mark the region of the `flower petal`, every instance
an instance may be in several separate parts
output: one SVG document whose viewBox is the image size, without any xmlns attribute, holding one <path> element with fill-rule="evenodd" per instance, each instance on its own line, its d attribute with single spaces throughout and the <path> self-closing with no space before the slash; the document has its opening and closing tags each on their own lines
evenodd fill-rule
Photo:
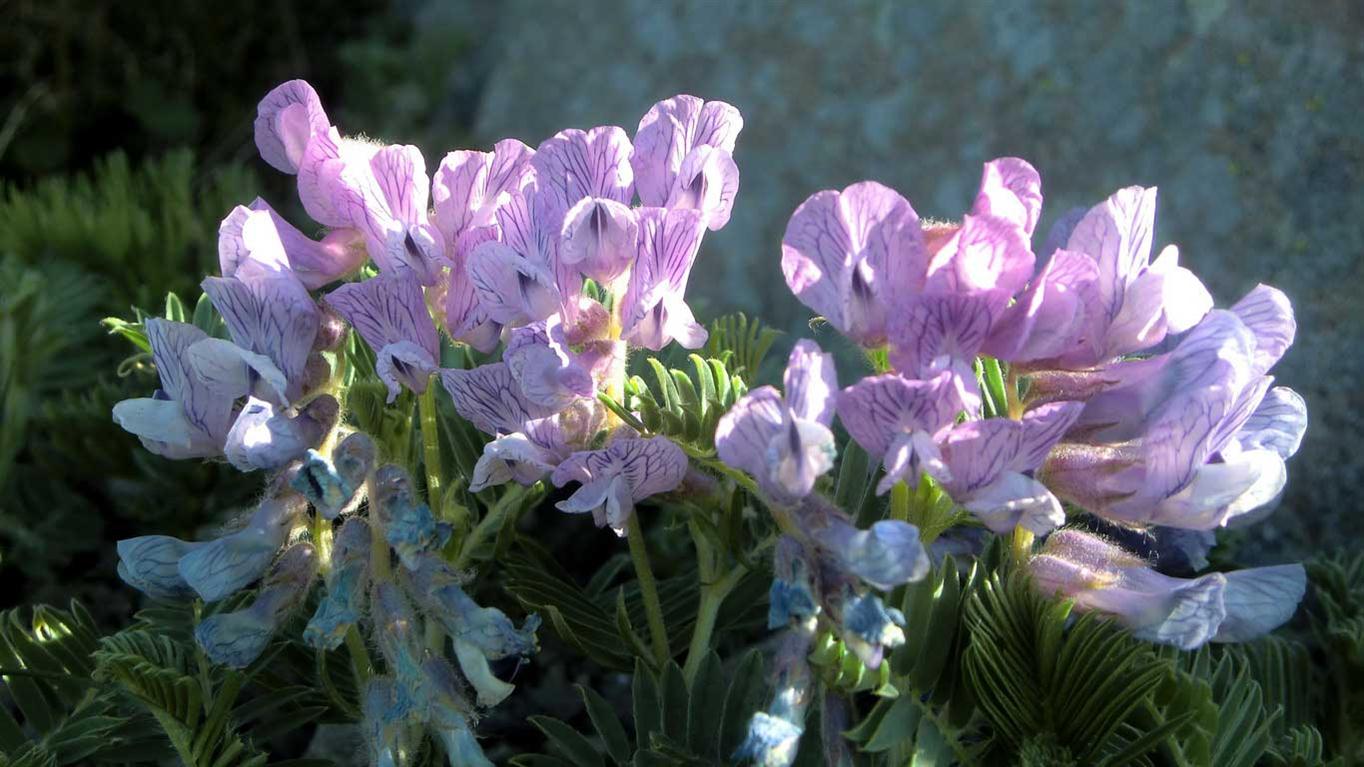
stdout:
<svg viewBox="0 0 1364 767">
<path fill-rule="evenodd" d="M 1244 424 L 1235 437 L 1244 449 L 1272 449 L 1285 459 L 1294 455 L 1299 448 L 1307 426 L 1307 413 L 1306 404 L 1302 397 L 1292 390 L 1285 387 L 1273 387 L 1267 394 Z"/>
<path fill-rule="evenodd" d="M 1212 640 L 1219 642 L 1239 642 L 1250 641 L 1269 633 L 1288 621 L 1294 614 L 1305 593 L 1306 587 L 1306 572 L 1301 564 L 1254 568 L 1225 573 L 1226 585 L 1223 597 L 1226 615 Z"/>
<path fill-rule="evenodd" d="M 119 559 L 118 572 L 121 579 L 154 599 L 183 599 L 195 593 L 180 575 L 178 565 L 184 556 L 203 544 L 183 541 L 169 536 L 154 535 L 118 540 L 116 547 Z"/>
<path fill-rule="evenodd" d="M 300 395 L 307 362 L 319 326 L 319 313 L 307 290 L 292 274 L 285 272 L 247 282 L 236 278 L 206 278 L 201 285 L 224 320 L 235 344 L 248 350 L 268 357 L 284 374 L 289 383 L 287 394 L 291 401 Z"/>
<path fill-rule="evenodd" d="M 1127 287 L 1149 260 L 1155 213 L 1156 189 L 1133 186 L 1117 191 L 1105 201 L 1089 210 L 1075 226 L 1066 241 L 1066 249 L 1084 253 L 1095 259 L 1099 273 L 1097 285 L 1097 314 L 1094 322 L 1105 328 L 1121 310 Z"/>
<path fill-rule="evenodd" d="M 899 520 L 884 520 L 874 523 L 868 530 L 860 530 L 841 520 L 835 520 L 830 527 L 817 533 L 818 542 L 836 556 L 843 567 L 873 587 L 887 591 L 899 585 L 920 580 L 930 571 L 932 563 L 920 540 L 918 527 Z"/>
<path fill-rule="evenodd" d="M 554 410 L 530 402 L 520 390 L 506 363 L 495 363 L 468 370 L 441 370 L 441 380 L 454 402 L 457 412 L 481 431 L 490 435 L 508 434 L 520 431 L 527 422 L 552 415 Z"/>
<path fill-rule="evenodd" d="M 495 145 L 493 152 L 459 151 L 447 153 L 433 177 L 432 194 L 436 223 L 450 244 L 470 228 L 494 225 L 496 210 L 520 190 L 530 171 L 530 159 L 534 151 L 516 139 L 504 139 Z"/>
<path fill-rule="evenodd" d="M 700 146 L 710 146 L 732 154 L 737 137 L 743 126 L 743 120 L 738 110 L 727 103 L 715 101 L 708 102 L 691 95 L 680 95 L 654 104 L 639 123 L 630 160 L 641 200 L 645 206 L 664 206 L 673 188 L 678 171 L 693 149 Z"/>
<path fill-rule="evenodd" d="M 1292 344 L 1296 334 L 1296 321 L 1290 301 L 1283 292 L 1273 287 L 1260 284 L 1229 309 L 1249 327 L 1255 337 L 1255 370 L 1261 374 L 1267 372 L 1283 355 Z"/>
<path fill-rule="evenodd" d="M 837 412 L 848 432 L 873 457 L 879 459 L 884 457 L 894 436 L 913 431 L 922 431 L 932 434 L 953 422 L 958 408 L 952 397 L 944 395 L 951 382 L 948 372 L 927 380 L 907 379 L 895 373 L 870 377 L 842 390 L 838 397 Z"/>
<path fill-rule="evenodd" d="M 716 429 L 715 442 L 718 457 L 728 466 L 743 471 L 756 478 L 766 476 L 766 450 L 774 436 L 781 432 L 786 421 L 785 407 L 780 394 L 772 386 L 763 386 L 750 391 L 737 401 L 720 420 Z"/>
<path fill-rule="evenodd" d="M 1033 166 L 1022 159 L 1007 157 L 993 160 L 985 164 L 978 193 L 971 211 L 972 215 L 990 215 L 1006 219 L 1022 230 L 1025 236 L 1031 237 L 1040 216 L 1043 201 L 1040 176 Z"/>
<path fill-rule="evenodd" d="M 255 141 L 262 157 L 268 164 L 285 173 L 296 174 L 312 134 L 326 132 L 331 126 L 317 94 L 310 84 L 303 80 L 295 79 L 284 83 L 271 90 L 258 105 L 258 115 L 255 121 Z"/>
<path fill-rule="evenodd" d="M 706 227 L 713 231 L 721 229 L 728 223 L 739 186 L 739 170 L 730 153 L 710 146 L 697 146 L 686 156 L 677 174 L 672 191 L 667 202 L 667 207 L 701 210 Z"/>
<path fill-rule="evenodd" d="M 829 425 L 833 417 L 838 386 L 833 356 L 823 352 L 816 342 L 803 338 L 796 343 L 789 357 L 784 377 L 785 395 L 791 410 L 796 417 Z"/>
<path fill-rule="evenodd" d="M 586 131 L 571 129 L 562 131 L 541 143 L 531 161 L 541 193 L 552 198 L 560 211 L 568 211 L 584 197 L 606 198 L 628 205 L 634 194 L 634 175 L 630 163 L 631 146 L 629 138 L 621 128 L 614 126 L 603 126 Z"/>
<path fill-rule="evenodd" d="M 628 206 L 610 199 L 586 197 L 567 211 L 563 225 L 563 240 L 559 252 L 562 262 L 574 266 L 585 275 L 604 285 L 610 284 L 633 264 L 637 254 L 639 227 L 634 213 Z"/>
<path fill-rule="evenodd" d="M 297 415 L 292 417 L 277 411 L 271 403 L 250 396 L 227 436 L 224 453 L 233 466 L 244 472 L 277 469 L 304 455 L 309 448 L 316 447 L 334 424 L 339 411 L 337 401 L 327 394 L 313 400 Z"/>
<path fill-rule="evenodd" d="M 402 275 L 382 274 L 374 278 L 342 285 L 327 295 L 326 300 L 345 320 L 356 328 L 371 348 L 377 351 L 388 345 L 409 342 L 427 354 L 433 366 L 439 353 L 439 338 L 426 306 L 421 287 L 416 280 Z"/>
</svg>

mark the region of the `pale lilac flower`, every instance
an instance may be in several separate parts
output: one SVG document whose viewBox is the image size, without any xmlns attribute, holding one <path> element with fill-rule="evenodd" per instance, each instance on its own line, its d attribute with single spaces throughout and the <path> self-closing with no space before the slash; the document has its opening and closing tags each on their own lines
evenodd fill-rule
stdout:
<svg viewBox="0 0 1364 767">
<path fill-rule="evenodd" d="M 554 410 L 529 400 L 522 391 L 506 363 L 494 363 L 467 370 L 446 369 L 441 371 L 442 383 L 451 396 L 458 413 L 485 434 L 496 436 L 520 431 L 526 422 L 554 415 Z"/>
<path fill-rule="evenodd" d="M 560 225 L 562 214 L 553 207 L 556 203 L 552 196 L 537 194 L 534 184 L 529 184 L 496 211 L 500 239 L 480 241 L 470 252 L 466 264 L 467 275 L 481 308 L 492 322 L 508 326 L 519 326 L 545 319 L 564 308 L 565 296 L 576 296 L 579 286 L 566 279 L 559 257 Z"/>
<path fill-rule="evenodd" d="M 234 343 L 243 349 L 268 357 L 284 375 L 287 382 L 286 397 L 290 402 L 300 396 L 308 362 L 317 334 L 320 318 L 318 309 L 307 289 L 293 272 L 282 247 L 250 250 L 248 258 L 238 263 L 232 277 L 207 277 L 200 284 L 224 320 Z"/>
<path fill-rule="evenodd" d="M 823 352 L 815 342 L 801 339 L 790 354 L 785 375 L 786 399 L 772 387 L 766 386 L 749 391 L 721 419 L 716 430 L 715 443 L 718 456 L 725 463 L 755 477 L 766 494 L 778 503 L 792 504 L 810 493 L 817 478 L 833 467 L 835 451 L 833 435 L 829 428 L 833 420 L 837 383 L 832 356 Z"/>
<path fill-rule="evenodd" d="M 739 174 L 732 157 L 737 137 L 743 126 L 743 120 L 737 109 L 723 102 L 706 102 L 694 96 L 680 95 L 655 104 L 641 120 L 635 136 L 631 162 L 640 199 L 645 206 L 696 209 L 701 211 L 703 220 L 711 230 L 718 230 L 727 223 L 738 188 Z"/>
<path fill-rule="evenodd" d="M 1168 335 L 1182 333 L 1195 325 L 1213 306 L 1212 298 L 1195 275 L 1179 265 L 1177 249 L 1167 246 L 1154 261 L 1150 261 L 1156 197 L 1155 188 L 1130 187 L 1118 191 L 1078 219 L 1062 218 L 1047 240 L 1053 246 L 1062 248 L 1068 255 L 1050 254 L 1066 263 L 1082 257 L 1092 261 L 1093 269 L 1059 264 L 1050 287 L 1035 284 L 1014 310 L 1012 321 L 1034 325 L 1032 332 L 1055 336 L 1055 330 L 1049 321 L 1034 322 L 1026 316 L 1033 313 L 1069 316 L 1078 311 L 1083 317 L 1069 339 L 1015 340 L 1003 353 L 1009 359 L 1035 366 L 1083 370 L 1156 345 Z M 1049 307 L 1051 301 L 1060 302 L 1061 308 Z"/>
<path fill-rule="evenodd" d="M 634 196 L 634 173 L 630 165 L 631 143 L 624 131 L 617 126 L 602 126 L 586 131 L 571 129 L 561 131 L 540 144 L 530 161 L 535 173 L 539 194 L 553 201 L 552 209 L 564 214 L 585 198 L 602 198 L 628 205 Z"/>
<path fill-rule="evenodd" d="M 428 217 L 431 184 L 419 149 L 409 145 L 377 145 L 341 137 L 335 129 L 312 136 L 299 169 L 299 196 L 310 216 L 326 226 L 357 229 L 362 233 L 370 257 L 384 271 L 408 272 L 424 285 L 433 285 L 444 257 L 443 237 Z"/>
<path fill-rule="evenodd" d="M 945 430 L 952 425 L 960 408 L 951 374 L 944 372 L 929 380 L 916 380 L 893 374 L 869 377 L 843 390 L 838 397 L 837 410 L 841 420 L 851 436 L 875 459 L 883 462 L 886 474 L 877 486 L 877 494 L 886 492 L 899 480 L 914 484 L 922 472 L 943 481 L 950 480 L 951 474 L 943 460 L 937 442 Z"/>
<path fill-rule="evenodd" d="M 805 305 L 824 316 L 839 331 L 863 346 L 877 346 L 886 341 L 886 306 L 892 292 L 912 287 L 907 281 L 925 268 L 925 246 L 918 216 L 903 197 L 888 187 L 869 181 L 850 186 L 840 192 L 828 190 L 811 195 L 790 217 L 782 243 L 782 271 L 791 290 Z"/>
<path fill-rule="evenodd" d="M 657 351 L 675 339 L 683 348 L 696 349 L 705 343 L 708 333 L 696 320 L 684 298 L 691 268 L 698 253 L 704 228 L 697 212 L 689 210 L 672 210 L 657 208 L 645 208 L 638 211 L 639 231 L 638 256 L 631 273 L 629 285 L 621 300 L 622 338 L 632 344 Z"/>
<path fill-rule="evenodd" d="M 1277 291 L 1261 287 L 1230 311 L 1214 310 L 1167 355 L 1131 363 L 1132 381 L 1091 398 L 1077 426 L 1076 443 L 1061 445 L 1044 467 L 1045 481 L 1059 495 L 1111 520 L 1202 530 L 1256 518 L 1248 515 L 1273 503 L 1286 483 L 1286 462 L 1300 443 L 1308 419 L 1300 397 L 1285 389 L 1269 390 L 1272 379 L 1264 374 L 1292 340 L 1292 310 Z"/>
<path fill-rule="evenodd" d="M 485 354 L 493 351 L 501 340 L 502 324 L 493 320 L 490 313 L 481 304 L 473 281 L 469 275 L 469 259 L 475 249 L 483 243 L 498 240 L 498 228 L 494 225 L 471 228 L 462 233 L 446 250 L 451 267 L 443 272 L 435 290 L 435 305 L 442 307 L 442 323 L 452 339 L 465 343 Z"/>
<path fill-rule="evenodd" d="M 388 390 L 388 402 L 393 403 L 403 386 L 418 394 L 425 392 L 430 375 L 439 368 L 439 337 L 426 306 L 421 287 L 410 275 L 384 273 L 373 278 L 340 286 L 327 295 L 326 302 L 355 327 L 376 354 L 376 371 Z"/>
<path fill-rule="evenodd" d="M 356 272 L 364 263 L 368 255 L 362 239 L 354 229 L 331 230 L 321 241 L 315 241 L 290 224 L 263 200 L 258 198 L 248 206 L 237 206 L 220 224 L 218 246 L 220 269 L 223 277 L 234 277 L 240 264 L 249 261 L 272 263 L 287 262 L 291 271 L 307 289 L 314 290 Z"/>
<path fill-rule="evenodd" d="M 552 480 L 558 488 L 576 480 L 582 485 L 569 498 L 557 503 L 556 508 L 569 513 L 592 513 L 598 526 L 609 526 L 622 537 L 637 502 L 650 496 L 673 490 L 681 484 L 688 465 L 686 454 L 666 437 L 639 438 L 620 436 L 603 449 L 573 453 L 553 471 Z"/>
<path fill-rule="evenodd" d="M 124 400 L 113 407 L 113 418 L 124 429 L 138 436 L 144 446 L 153 453 L 174 459 L 219 456 L 232 422 L 234 398 L 222 396 L 193 366 L 188 351 L 191 346 L 209 337 L 194 325 L 150 318 L 145 324 L 145 330 L 162 387 L 150 398 Z"/>
<path fill-rule="evenodd" d="M 562 229 L 562 241 L 559 252 L 562 263 L 575 268 L 584 275 L 603 285 L 610 285 L 634 264 L 638 250 L 639 230 L 640 225 L 634 210 L 624 204 L 608 198 L 584 197 L 566 212 Z"/>
<path fill-rule="evenodd" d="M 225 456 L 232 465 L 243 472 L 279 469 L 306 454 L 307 450 L 319 444 L 335 425 L 339 414 L 339 402 L 328 393 L 314 398 L 292 415 L 268 400 L 249 397 L 241 409 L 227 435 L 223 450 Z"/>
<path fill-rule="evenodd" d="M 591 397 L 596 389 L 596 382 L 591 369 L 569 346 L 562 320 L 559 315 L 552 315 L 547 320 L 512 330 L 502 357 L 525 396 L 533 402 L 553 410 L 561 410 L 579 398 Z"/>
<path fill-rule="evenodd" d="M 469 229 L 497 225 L 496 212 L 519 193 L 531 172 L 530 160 L 535 152 L 523 143 L 514 139 L 505 139 L 496 143 L 492 152 L 461 150 L 448 153 L 442 161 L 433 178 L 432 191 L 435 224 L 445 237 L 447 248 Z"/>
<path fill-rule="evenodd" d="M 237 611 L 214 614 L 201 621 L 195 629 L 195 638 L 208 657 L 215 662 L 235 668 L 244 668 L 261 655 L 287 613 L 300 604 L 307 594 L 316 569 L 316 554 L 311 544 L 301 543 L 289 548 L 274 565 L 264 581 L 256 598 L 250 606 Z"/>
<path fill-rule="evenodd" d="M 1021 221 L 987 215 L 971 214 L 949 232 L 936 233 L 930 242 L 927 266 L 922 276 L 896 280 L 887 302 L 890 312 L 887 329 L 890 342 L 889 359 L 896 370 L 909 377 L 928 378 L 944 371 L 950 372 L 966 410 L 977 413 L 981 399 L 972 364 L 1006 311 L 1011 299 L 1033 274 L 1034 259 Z"/>
<path fill-rule="evenodd" d="M 1302 565 L 1286 565 L 1204 575 L 1194 579 L 1178 579 L 1155 572 L 1149 564 L 1093 534 L 1067 529 L 1050 535 L 1040 553 L 1030 560 L 1028 569 L 1038 587 L 1045 592 L 1074 600 L 1078 609 L 1098 611 L 1115 619 L 1139 638 L 1191 650 L 1207 642 L 1242 642 L 1267 634 L 1291 618 L 1305 592 L 1306 578 Z"/>
<path fill-rule="evenodd" d="M 1040 536 L 1064 523 L 1065 515 L 1059 500 L 1040 482 L 1031 476 L 1079 415 L 1083 404 L 1074 402 L 1048 404 L 1028 411 L 1020 421 L 998 418 L 966 422 L 953 427 L 938 442 L 947 475 L 942 485 L 954 501 L 973 513 L 992 531 L 1002 534 L 1020 526 Z"/>
<path fill-rule="evenodd" d="M 1010 221 L 1022 231 L 1026 237 L 1031 238 L 1040 217 L 1043 200 L 1040 175 L 1031 164 L 1019 158 L 1005 157 L 987 162 L 984 167 L 978 193 L 971 210 L 972 215 L 997 217 Z"/>
</svg>

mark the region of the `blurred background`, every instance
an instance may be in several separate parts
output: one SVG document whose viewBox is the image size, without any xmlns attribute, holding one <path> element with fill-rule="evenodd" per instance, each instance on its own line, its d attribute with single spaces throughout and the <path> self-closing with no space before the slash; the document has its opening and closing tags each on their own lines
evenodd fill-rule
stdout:
<svg viewBox="0 0 1364 767">
<path fill-rule="evenodd" d="M 1130 184 L 1160 186 L 1156 242 L 1174 244 L 1219 300 L 1228 305 L 1260 280 L 1284 288 L 1298 308 L 1299 340 L 1275 373 L 1307 397 L 1313 422 L 1275 516 L 1230 542 L 1245 563 L 1280 561 L 1361 540 L 1360 491 L 1364 486 L 1364 308 L 1364 5 L 1347 0 L 1294 3 L 1168 0 L 1137 3 L 1012 1 L 977 2 L 582 0 L 283 2 L 0 0 L 0 544 L 1 605 L 82 596 L 107 618 L 127 613 L 131 596 L 115 580 L 113 540 L 150 531 L 189 536 L 253 494 L 234 471 L 158 460 L 110 422 L 109 407 L 148 385 L 117 370 L 132 349 L 100 328 L 104 315 L 130 316 L 133 305 L 157 311 L 167 290 L 193 302 L 199 276 L 216 269 L 216 224 L 234 205 L 262 195 L 302 225 L 290 181 L 260 162 L 251 139 L 256 103 L 273 85 L 296 76 L 311 80 L 342 130 L 422 147 L 431 170 L 451 148 L 484 148 L 509 135 L 534 145 L 560 128 L 618 124 L 631 132 L 651 103 L 682 91 L 734 103 L 747 120 L 735 154 L 743 176 L 735 215 L 726 229 L 708 236 L 693 277 L 693 305 L 703 320 L 738 308 L 805 335 L 807 312 L 791 298 L 779 276 L 780 240 L 789 212 L 810 193 L 871 177 L 900 189 L 923 216 L 954 218 L 970 204 L 984 160 L 1021 155 L 1041 170 L 1047 199 L 1043 230 L 1060 214 Z"/>
</svg>

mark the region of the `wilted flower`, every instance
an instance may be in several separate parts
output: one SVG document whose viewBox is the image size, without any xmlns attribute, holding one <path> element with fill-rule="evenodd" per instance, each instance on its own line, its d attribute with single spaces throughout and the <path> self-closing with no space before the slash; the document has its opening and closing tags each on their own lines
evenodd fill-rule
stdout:
<svg viewBox="0 0 1364 767">
<path fill-rule="evenodd" d="M 411 569 L 416 567 L 421 554 L 441 549 L 449 539 L 453 529 L 448 523 L 438 522 L 427 505 L 417 501 L 408 474 L 397 465 L 386 465 L 376 472 L 374 483 L 374 494 L 370 501 L 381 522 L 386 541 L 393 547 L 404 567 Z"/>
<path fill-rule="evenodd" d="M 309 450 L 299 470 L 291 481 L 291 487 L 301 493 L 326 520 L 334 519 L 353 502 L 359 489 L 373 466 L 376 456 L 376 449 L 373 440 L 363 433 L 355 432 L 343 439 L 337 446 L 330 459 L 313 450 Z"/>
<path fill-rule="evenodd" d="M 773 697 L 765 709 L 754 714 L 749 723 L 745 739 L 732 757 L 737 760 L 752 759 L 754 764 L 763 767 L 789 767 L 795 760 L 809 707 L 815 688 L 813 676 L 807 658 L 813 644 L 816 622 L 813 617 L 795 623 L 786 632 L 774 658 L 772 677 Z"/>
<path fill-rule="evenodd" d="M 555 485 L 561 487 L 573 481 L 582 483 L 572 496 L 555 504 L 560 510 L 571 513 L 592 512 L 598 526 L 609 526 L 620 536 L 625 535 L 625 526 L 634 512 L 635 503 L 647 497 L 672 490 L 682 482 L 688 464 L 686 454 L 668 438 L 659 436 L 646 439 L 620 436 L 601 450 L 576 452 L 559 464 L 551 476 Z"/>
<path fill-rule="evenodd" d="M 1286 565 L 1204 575 L 1194 579 L 1173 578 L 1156 572 L 1148 563 L 1092 534 L 1066 528 L 1051 535 L 1039 554 L 1030 559 L 1029 571 L 1041 590 L 1075 600 L 1077 608 L 1102 612 L 1126 626 L 1139 638 L 1192 650 L 1208 641 L 1229 642 L 1248 641 L 1271 631 L 1292 617 L 1306 589 L 1306 575 L 1301 565 Z"/>
<path fill-rule="evenodd" d="M 794 503 L 810 493 L 817 478 L 833 466 L 835 452 L 833 435 L 829 428 L 833 420 L 837 381 L 832 356 L 824 353 L 814 341 L 802 340 L 797 343 L 789 358 L 785 374 L 786 399 L 770 385 L 751 390 L 722 417 L 716 430 L 715 443 L 718 456 L 727 464 L 754 476 L 765 493 L 778 502 L 786 504 Z"/>
<path fill-rule="evenodd" d="M 253 603 L 248 607 L 234 612 L 214 614 L 206 618 L 196 627 L 195 637 L 207 656 L 215 662 L 237 668 L 245 668 L 263 652 L 285 614 L 300 603 L 306 595 L 316 568 L 315 551 L 311 545 L 302 543 L 289 548 L 272 567 Z"/>
<path fill-rule="evenodd" d="M 303 633 L 304 642 L 320 649 L 334 649 L 340 645 L 346 632 L 360 620 L 369 588 L 369 564 L 371 549 L 371 529 L 366 521 L 357 517 L 349 517 L 336 535 L 331 551 L 330 568 L 325 577 L 325 593 Z"/>
<path fill-rule="evenodd" d="M 179 560 L 178 569 L 181 578 L 207 602 L 219 601 L 259 579 L 288 538 L 305 509 L 303 498 L 291 493 L 280 497 L 264 500 L 242 529 L 196 546 Z"/>
</svg>

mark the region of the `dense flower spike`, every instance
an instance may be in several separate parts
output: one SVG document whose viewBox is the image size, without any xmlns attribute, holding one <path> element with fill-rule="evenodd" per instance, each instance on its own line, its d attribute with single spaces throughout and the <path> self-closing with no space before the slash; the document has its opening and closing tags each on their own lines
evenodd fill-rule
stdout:
<svg viewBox="0 0 1364 767">
<path fill-rule="evenodd" d="M 1074 599 L 1079 609 L 1096 610 L 1112 616 L 1142 638 L 1191 650 L 1209 641 L 1232 642 L 1249 641 L 1278 627 L 1292 616 L 1306 589 L 1306 575 L 1301 565 L 1255 568 L 1228 573 L 1214 573 L 1190 580 L 1169 577 L 1155 572 L 1149 564 L 1093 534 L 1067 529 L 1053 534 L 1028 568 L 1041 589 Z"/>
<path fill-rule="evenodd" d="M 824 354 L 813 341 L 803 340 L 792 351 L 785 374 L 786 400 L 770 385 L 754 389 L 740 399 L 720 421 L 715 438 L 717 453 L 724 462 L 755 477 L 764 491 L 773 499 L 782 503 L 794 503 L 810 493 L 817 478 L 834 466 L 834 437 L 829 428 L 832 422 L 837 384 L 832 355 Z"/>
</svg>

